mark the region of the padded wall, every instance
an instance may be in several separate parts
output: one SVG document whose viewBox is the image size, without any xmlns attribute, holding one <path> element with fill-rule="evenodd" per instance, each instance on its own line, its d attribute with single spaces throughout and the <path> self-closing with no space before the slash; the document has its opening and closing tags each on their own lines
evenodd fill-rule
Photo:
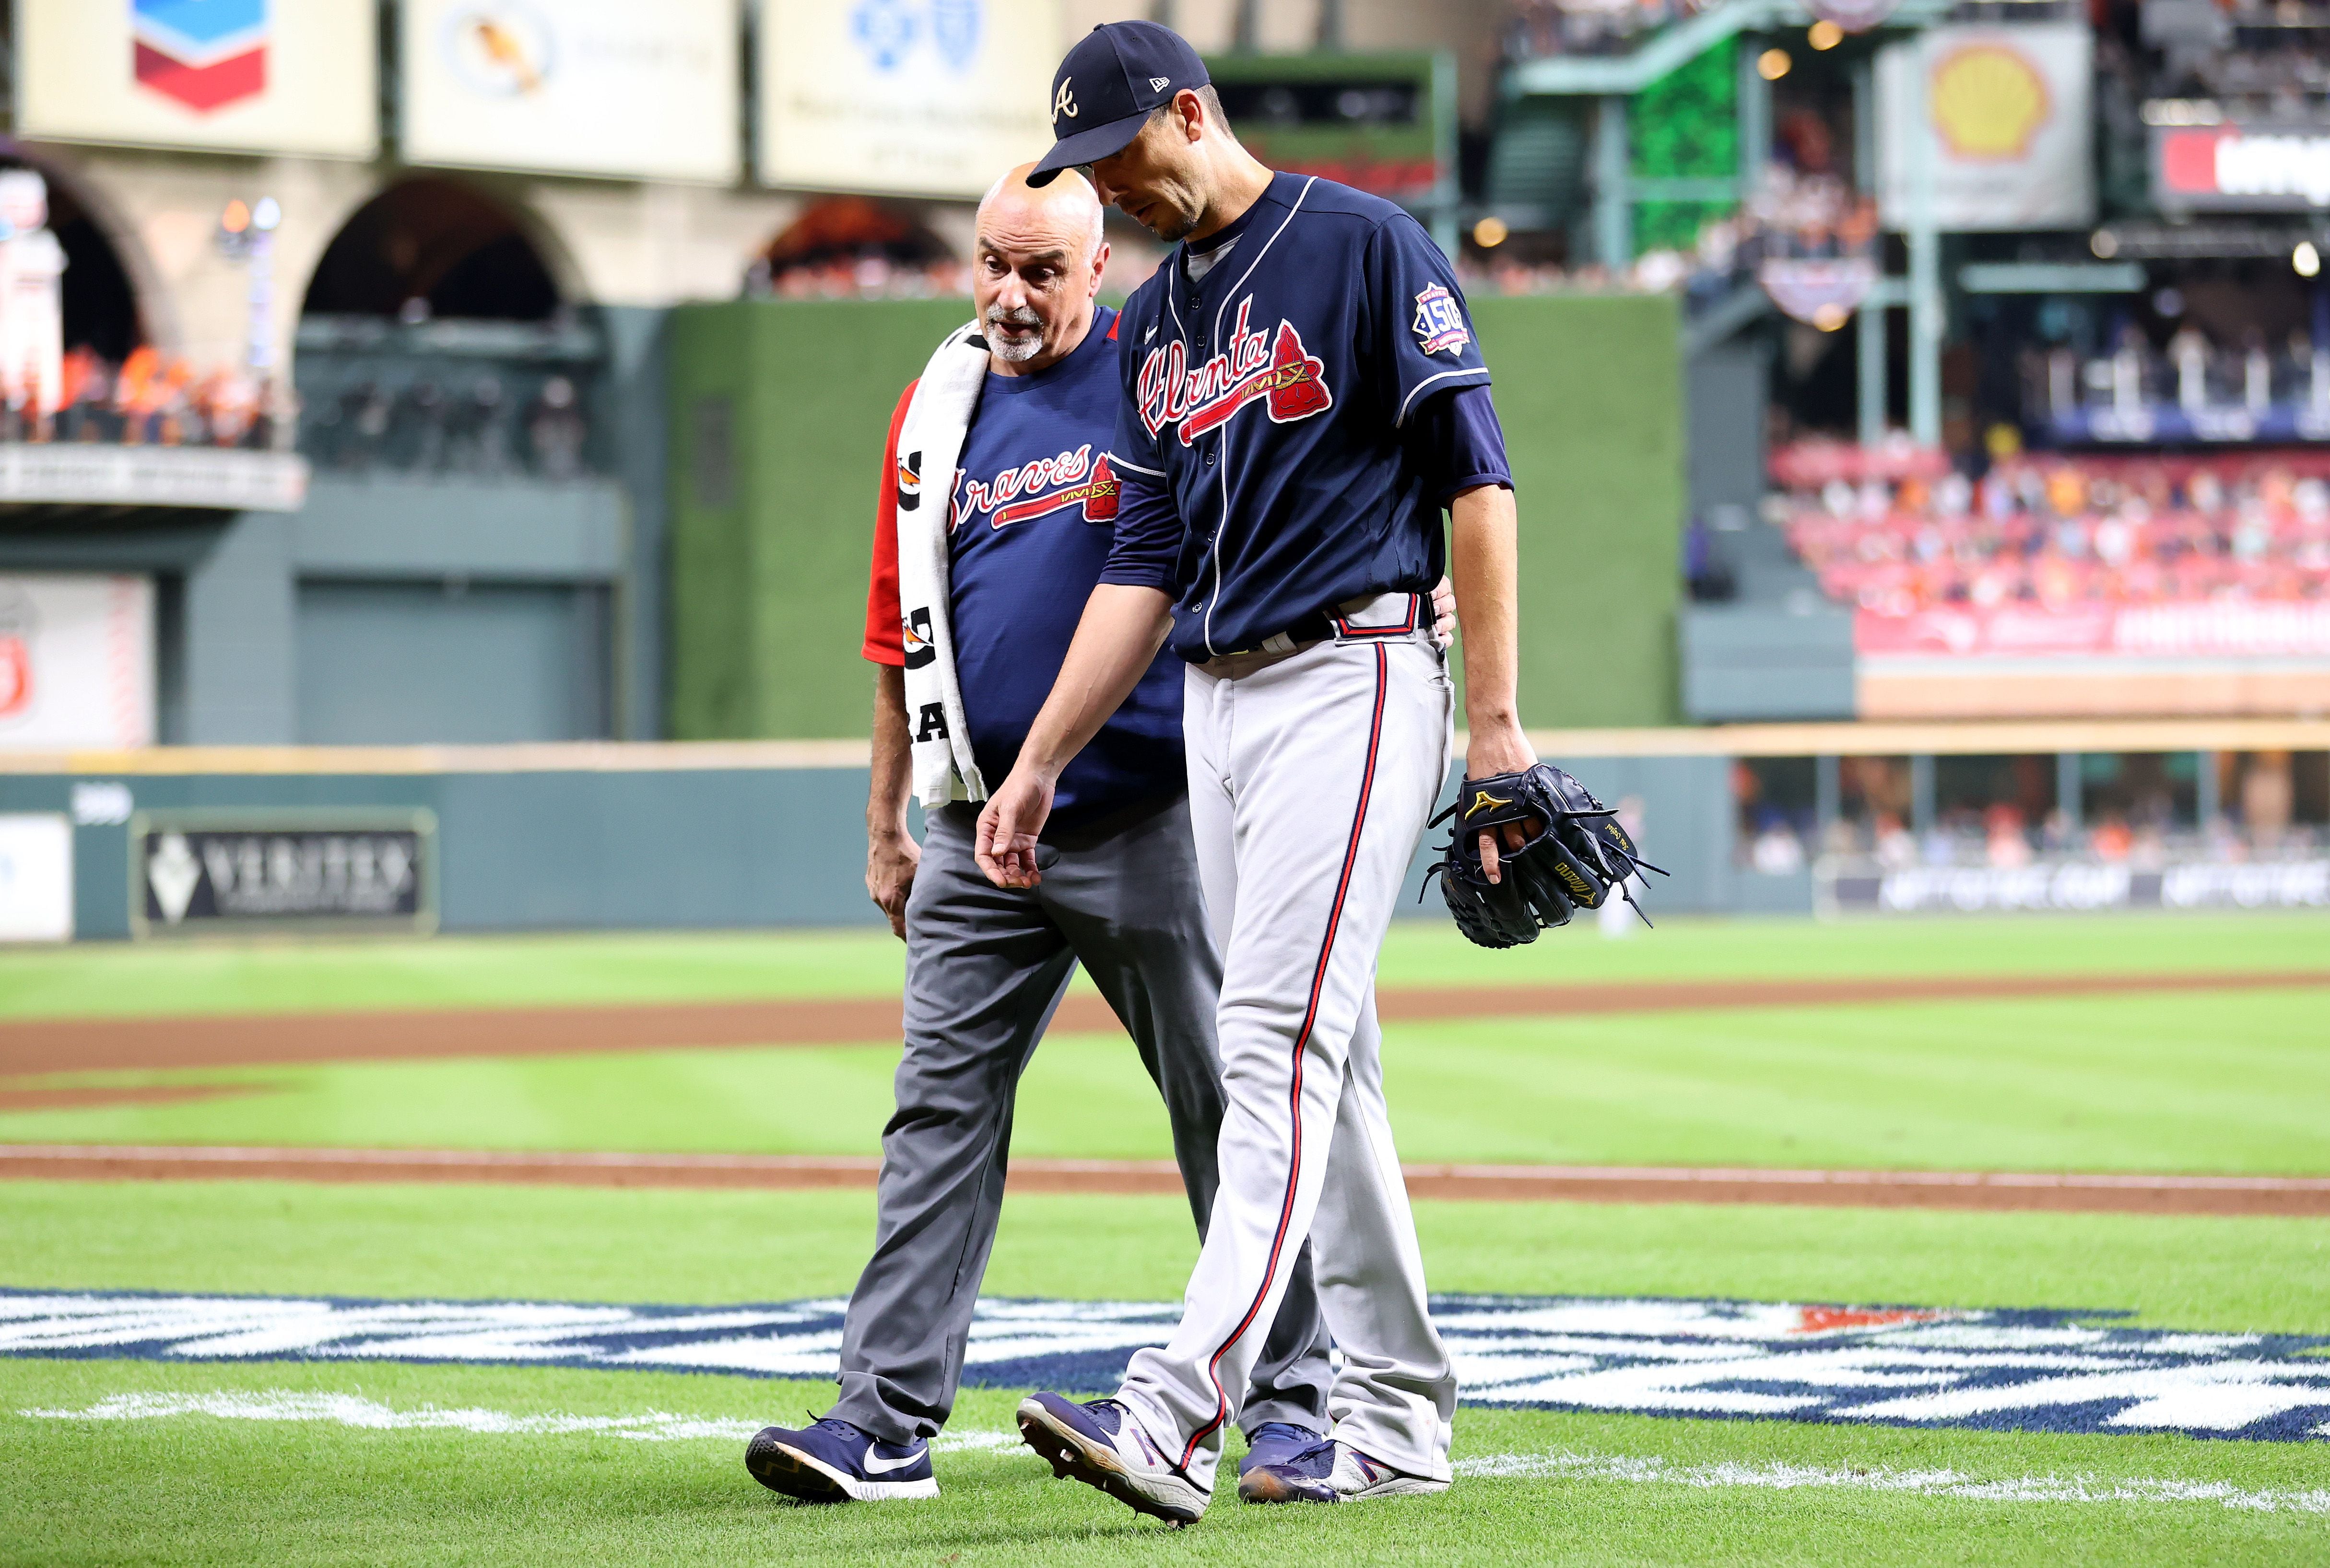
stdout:
<svg viewBox="0 0 2330 1568">
<path fill-rule="evenodd" d="M 685 307 L 674 313 L 670 366 L 671 612 L 668 729 L 678 739 L 849 737 L 867 733 L 871 676 L 857 654 L 883 439 L 896 396 L 968 307 L 955 302 L 743 302 Z M 1659 724 L 1677 722 L 1674 625 L 1679 593 L 1677 544 L 1684 507 L 1682 391 L 1676 308 L 1662 296 L 1483 298 L 1473 304 L 1515 466 L 1522 523 L 1523 714 L 1531 726 Z"/>
</svg>

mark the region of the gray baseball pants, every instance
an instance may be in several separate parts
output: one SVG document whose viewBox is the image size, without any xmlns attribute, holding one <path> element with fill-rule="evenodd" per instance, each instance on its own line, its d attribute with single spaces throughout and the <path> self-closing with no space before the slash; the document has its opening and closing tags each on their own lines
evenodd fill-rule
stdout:
<svg viewBox="0 0 2330 1568">
<path fill-rule="evenodd" d="M 849 1302 L 841 1349 L 841 1397 L 829 1413 L 895 1445 L 935 1434 L 948 1419 L 961 1378 L 973 1305 L 990 1257 L 1003 1196 L 1016 1087 L 1079 961 L 1125 1026 L 1165 1101 L 1178 1162 L 1201 1239 L 1207 1232 L 1217 1185 L 1217 1147 L 1227 1104 L 1215 1031 L 1222 969 L 1208 921 L 1186 798 L 1174 797 L 1047 841 L 1038 848 L 1039 886 L 1027 891 L 995 888 L 974 862 L 976 808 L 957 804 L 931 814 L 908 905 L 904 1055 L 895 1078 L 895 1112 L 884 1131 L 876 1248 Z M 1307 1249 L 1284 1277 L 1287 1289 L 1250 1373 L 1242 1426 L 1284 1421 L 1323 1432 L 1333 1375 Z"/>
</svg>

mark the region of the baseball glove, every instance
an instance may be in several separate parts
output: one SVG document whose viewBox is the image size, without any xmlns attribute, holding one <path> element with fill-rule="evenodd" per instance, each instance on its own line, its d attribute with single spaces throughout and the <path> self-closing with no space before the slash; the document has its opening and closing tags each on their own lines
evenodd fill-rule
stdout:
<svg viewBox="0 0 2330 1568">
<path fill-rule="evenodd" d="M 1666 872 L 1643 860 L 1630 836 L 1605 808 L 1574 776 L 1541 762 L 1523 771 L 1463 781 L 1457 802 L 1432 818 L 1432 826 L 1456 819 L 1443 859 L 1431 871 L 1440 875 L 1442 893 L 1460 930 L 1474 943 L 1492 949 L 1531 943 L 1540 930 L 1565 925 L 1577 907 L 1599 908 L 1615 892 L 1643 914 L 1625 884 L 1639 871 Z M 1482 866 L 1478 840 L 1482 830 L 1520 823 L 1526 837 L 1520 848 L 1506 848 L 1504 835 L 1499 836 L 1500 883 L 1491 883 Z"/>
</svg>

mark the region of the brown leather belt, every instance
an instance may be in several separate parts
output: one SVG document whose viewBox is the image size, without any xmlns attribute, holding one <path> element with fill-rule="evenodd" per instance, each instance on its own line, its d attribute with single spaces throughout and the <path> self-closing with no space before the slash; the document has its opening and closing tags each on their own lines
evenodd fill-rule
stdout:
<svg viewBox="0 0 2330 1568">
<path fill-rule="evenodd" d="M 1315 612 L 1266 640 L 1262 646 L 1217 656 L 1192 666 L 1199 672 L 1216 678 L 1236 679 L 1259 672 L 1341 635 L 1369 640 L 1388 640 L 1407 637 L 1425 624 L 1429 595 L 1409 594 L 1410 608 L 1406 621 L 1380 627 L 1351 627 L 1342 619 L 1358 614 L 1385 595 L 1360 595 L 1334 606 L 1333 612 Z"/>
</svg>

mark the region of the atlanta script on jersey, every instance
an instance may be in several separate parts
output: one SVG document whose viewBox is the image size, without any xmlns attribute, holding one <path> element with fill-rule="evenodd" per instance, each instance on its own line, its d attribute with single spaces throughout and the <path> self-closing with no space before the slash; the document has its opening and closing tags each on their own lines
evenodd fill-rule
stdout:
<svg viewBox="0 0 2330 1568">
<path fill-rule="evenodd" d="M 1428 590 L 1443 572 L 1438 504 L 1400 432 L 1427 399 L 1489 381 L 1449 262 L 1420 226 L 1396 205 L 1323 179 L 1279 174 L 1252 208 L 1206 243 L 1216 261 L 1193 283 L 1179 249 L 1130 299 L 1119 321 L 1126 394 L 1109 458 L 1128 486 L 1104 581 L 1160 588 L 1175 598 L 1172 648 L 1193 662 L 1250 647 L 1314 613 L 1364 594 Z"/>
</svg>

